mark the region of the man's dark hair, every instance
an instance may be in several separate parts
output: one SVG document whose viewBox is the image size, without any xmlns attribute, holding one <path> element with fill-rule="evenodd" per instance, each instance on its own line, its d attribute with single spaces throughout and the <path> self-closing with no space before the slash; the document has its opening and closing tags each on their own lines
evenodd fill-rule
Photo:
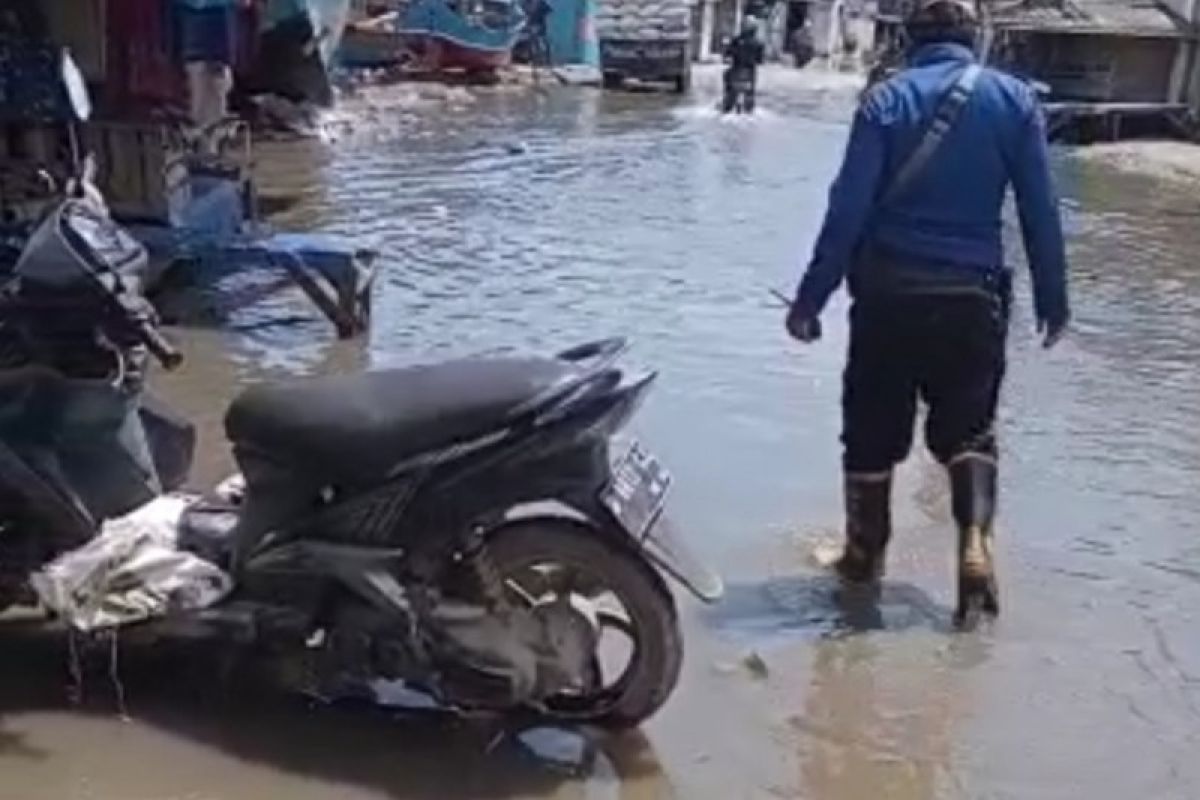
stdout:
<svg viewBox="0 0 1200 800">
<path fill-rule="evenodd" d="M 977 18 L 971 6 L 961 0 L 933 0 L 933 2 L 918 0 L 905 22 L 905 33 L 912 46 L 939 43 L 954 43 L 970 47 L 974 45 L 978 26 Z"/>
</svg>

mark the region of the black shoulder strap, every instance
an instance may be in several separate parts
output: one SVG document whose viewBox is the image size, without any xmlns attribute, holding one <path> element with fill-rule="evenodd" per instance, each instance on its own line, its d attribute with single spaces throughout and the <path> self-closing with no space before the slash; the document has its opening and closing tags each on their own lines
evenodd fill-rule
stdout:
<svg viewBox="0 0 1200 800">
<path fill-rule="evenodd" d="M 889 203 L 904 192 L 927 166 L 956 122 L 973 93 L 982 68 L 979 64 L 972 63 L 961 71 L 950 91 L 942 98 L 932 121 L 918 145 L 898 169 L 884 193 L 882 203 Z"/>
</svg>

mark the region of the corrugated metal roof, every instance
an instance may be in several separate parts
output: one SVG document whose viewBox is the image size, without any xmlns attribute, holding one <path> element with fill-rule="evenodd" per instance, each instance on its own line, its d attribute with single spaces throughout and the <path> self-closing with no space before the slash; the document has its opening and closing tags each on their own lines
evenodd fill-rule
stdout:
<svg viewBox="0 0 1200 800">
<path fill-rule="evenodd" d="M 992 20 L 999 28 L 1025 28 L 1041 30 L 1082 33 L 1106 33 L 1148 36 L 1183 37 L 1186 33 L 1171 14 L 1152 0 L 1048 0 L 1027 0 L 1019 3 L 997 3 L 992 6 Z"/>
</svg>

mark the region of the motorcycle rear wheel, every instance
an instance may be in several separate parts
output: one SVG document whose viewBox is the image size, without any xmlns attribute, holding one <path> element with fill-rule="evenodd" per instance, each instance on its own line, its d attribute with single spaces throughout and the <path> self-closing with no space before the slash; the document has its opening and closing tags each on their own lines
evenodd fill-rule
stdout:
<svg viewBox="0 0 1200 800">
<path fill-rule="evenodd" d="M 508 525 L 489 536 L 487 550 L 511 601 L 533 605 L 554 592 L 575 595 L 580 592 L 615 597 L 625 612 L 624 620 L 605 610 L 596 615 L 603 625 L 618 630 L 632 641 L 633 651 L 618 679 L 606 685 L 602 667 L 597 660 L 597 684 L 586 691 L 548 698 L 544 703 L 550 717 L 618 729 L 635 728 L 661 708 L 679 682 L 684 647 L 673 596 L 660 575 L 635 551 L 589 528 L 569 520 L 541 519 Z M 567 574 L 579 584 L 573 588 L 560 585 Z M 552 565 L 558 565 L 562 571 L 554 573 Z"/>
</svg>

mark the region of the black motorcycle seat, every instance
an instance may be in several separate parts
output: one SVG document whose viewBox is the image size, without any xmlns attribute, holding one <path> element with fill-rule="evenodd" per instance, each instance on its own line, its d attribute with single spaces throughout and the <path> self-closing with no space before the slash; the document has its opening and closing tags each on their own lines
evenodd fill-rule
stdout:
<svg viewBox="0 0 1200 800">
<path fill-rule="evenodd" d="M 297 464 L 309 473 L 325 477 L 376 478 L 386 474 L 405 459 L 461 441 L 467 441 L 499 428 L 519 407 L 572 374 L 575 368 L 567 362 L 554 359 L 479 358 L 450 361 L 431 365 L 311 379 L 252 387 L 235 400 L 225 419 L 226 433 L 233 444 L 255 450 L 287 465 Z"/>
</svg>

